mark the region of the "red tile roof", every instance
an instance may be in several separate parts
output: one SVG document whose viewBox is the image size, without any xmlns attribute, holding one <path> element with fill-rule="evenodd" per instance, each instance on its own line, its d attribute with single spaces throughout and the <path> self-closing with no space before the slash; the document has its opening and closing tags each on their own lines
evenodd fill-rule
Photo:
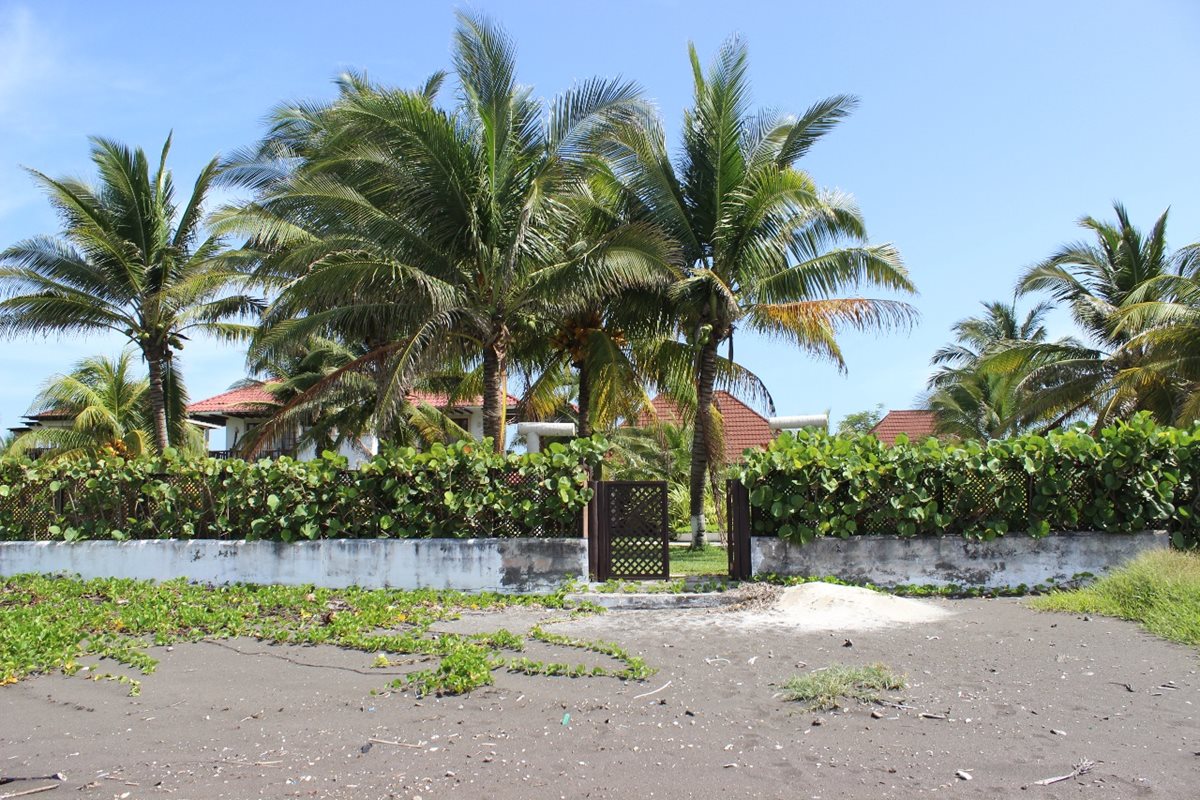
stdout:
<svg viewBox="0 0 1200 800">
<path fill-rule="evenodd" d="M 727 463 L 737 463 L 746 449 L 764 448 L 776 437 L 776 433 L 771 430 L 767 420 L 747 405 L 726 391 L 716 391 L 714 395 L 714 402 L 723 419 L 724 444 L 724 455 Z M 670 399 L 660 394 L 651 401 L 658 423 L 678 424 L 680 420 L 678 409 Z M 637 425 L 642 426 L 650 424 L 652 419 L 648 411 L 639 416 Z"/>
<path fill-rule="evenodd" d="M 208 414 L 231 415 L 265 413 L 266 409 L 278 404 L 273 395 L 264 388 L 265 383 L 234 389 L 188 405 L 187 410 L 188 414 Z"/>
<path fill-rule="evenodd" d="M 206 414 L 235 416 L 242 415 L 265 414 L 270 406 L 277 405 L 275 398 L 264 388 L 265 384 L 259 384 L 228 391 L 210 398 L 190 404 L 187 409 L 189 414 L 202 415 Z M 446 394 L 425 392 L 412 392 L 409 398 L 416 402 L 425 402 L 437 408 L 464 408 L 483 405 L 480 397 L 463 398 L 451 404 Z M 519 400 L 509 393 L 508 400 L 510 408 L 518 404 Z"/>
<path fill-rule="evenodd" d="M 419 391 L 409 393 L 409 400 L 418 403 L 427 403 L 437 408 L 459 408 L 482 407 L 482 396 L 475 396 L 458 398 L 451 404 L 448 394 L 442 393 Z M 517 406 L 520 402 L 519 398 L 507 393 L 507 401 L 510 408 Z"/>
<path fill-rule="evenodd" d="M 894 444 L 897 436 L 902 433 L 906 434 L 910 441 L 918 441 L 936 434 L 936 417 L 934 411 L 924 410 L 891 410 L 869 431 L 882 442 L 889 445 Z"/>
<path fill-rule="evenodd" d="M 67 410 L 55 409 L 50 409 L 36 413 L 24 415 L 24 419 L 32 421 L 60 420 L 72 419 L 77 415 Z"/>
</svg>

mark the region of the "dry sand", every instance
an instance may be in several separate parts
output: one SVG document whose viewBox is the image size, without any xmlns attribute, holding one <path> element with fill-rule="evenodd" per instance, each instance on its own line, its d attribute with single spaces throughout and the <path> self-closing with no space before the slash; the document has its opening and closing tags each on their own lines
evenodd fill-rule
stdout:
<svg viewBox="0 0 1200 800">
<path fill-rule="evenodd" d="M 373 655 L 324 647 L 271 646 L 248 640 L 181 645 L 153 651 L 163 662 L 134 698 L 120 685 L 49 675 L 0 688 L 0 775 L 67 774 L 68 783 L 37 798 L 389 798 L 787 798 L 793 800 L 848 798 L 1196 798 L 1200 771 L 1200 679 L 1196 651 L 1157 640 L 1124 621 L 1033 613 L 1012 599 L 921 602 L 951 615 L 929 622 L 858 629 L 847 647 L 846 628 L 813 632 L 757 612 L 613 612 L 550 627 L 560 633 L 618 641 L 661 670 L 646 683 L 495 674 L 496 685 L 464 697 L 436 698 L 376 694 L 391 676 L 369 667 Z M 778 686 L 790 676 L 832 664 L 884 662 L 909 677 L 902 707 L 856 706 L 820 717 L 778 697 Z M 442 628 L 462 631 L 524 629 L 540 616 L 523 610 L 513 614 L 472 614 Z M 538 644 L 528 657 L 605 664 L 605 658 Z M 1033 782 L 1067 773 L 1081 757 L 1097 762 L 1092 772 L 1048 787 Z"/>
<path fill-rule="evenodd" d="M 800 630 L 813 631 L 837 630 L 842 631 L 864 630 L 899 625 L 931 622 L 943 619 L 953 613 L 945 606 L 931 602 L 899 597 L 863 588 L 818 582 L 785 588 L 773 607 L 763 614 L 762 622 L 788 625 Z"/>
</svg>

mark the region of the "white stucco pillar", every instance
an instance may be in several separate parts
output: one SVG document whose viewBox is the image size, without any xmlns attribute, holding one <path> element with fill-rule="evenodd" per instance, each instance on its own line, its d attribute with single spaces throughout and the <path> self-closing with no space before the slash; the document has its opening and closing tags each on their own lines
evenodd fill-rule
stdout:
<svg viewBox="0 0 1200 800">
<path fill-rule="evenodd" d="M 517 425 L 518 434 L 525 437 L 528 452 L 540 452 L 542 437 L 573 437 L 576 433 L 576 427 L 574 423 L 532 422 L 522 422 Z"/>
</svg>

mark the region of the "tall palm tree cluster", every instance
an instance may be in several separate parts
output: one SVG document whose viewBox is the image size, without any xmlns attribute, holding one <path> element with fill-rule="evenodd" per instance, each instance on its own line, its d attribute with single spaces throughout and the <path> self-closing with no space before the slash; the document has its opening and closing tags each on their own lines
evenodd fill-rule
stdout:
<svg viewBox="0 0 1200 800">
<path fill-rule="evenodd" d="M 165 149 L 155 172 L 142 152 L 94 139 L 97 187 L 36 175 L 64 219 L 63 235 L 24 241 L 0 253 L 0 332 L 13 334 L 115 331 L 126 337 L 148 366 L 147 414 L 158 450 L 181 441 L 183 389 L 174 355 L 194 331 L 246 341 L 251 373 L 269 380 L 282 408 L 258 433 L 260 441 L 300 419 L 325 438 L 371 431 L 387 441 L 431 433 L 436 421 L 413 399 L 422 390 L 482 399 L 484 430 L 497 449 L 505 447 L 509 389 L 519 384 L 524 418 L 571 414 L 583 436 L 636 419 L 656 391 L 671 397 L 690 428 L 690 511 L 693 529 L 702 536 L 704 487 L 721 420 L 711 399 L 719 387 L 771 404 L 761 381 L 734 360 L 733 341 L 738 330 L 779 338 L 843 367 L 837 332 L 906 326 L 915 315 L 908 305 L 886 297 L 857 296 L 864 286 L 904 293 L 914 288 L 895 248 L 869 243 L 861 214 L 849 196 L 821 189 L 798 164 L 815 143 L 852 112 L 855 98 L 841 95 L 820 101 L 798 116 L 751 109 L 747 47 L 729 39 L 706 69 L 690 50 L 695 98 L 683 117 L 681 146 L 673 154 L 658 114 L 633 81 L 591 78 L 545 103 L 517 80 L 514 42 L 482 16 L 459 14 L 450 68 L 411 90 L 382 85 L 356 73 L 341 77 L 333 101 L 279 106 L 261 143 L 206 166 L 185 206 L 175 205 Z M 249 201 L 216 209 L 201 224 L 204 195 L 217 182 L 250 194 Z"/>
<path fill-rule="evenodd" d="M 1078 223 L 1092 235 L 1092 240 L 1069 244 L 1024 272 L 1016 288 L 1018 297 L 1042 293 L 1050 296 L 1021 317 L 1014 303 L 986 303 L 984 316 L 963 319 L 954 326 L 955 340 L 932 357 L 937 370 L 930 380 L 926 406 L 935 412 L 940 432 L 964 438 L 999 438 L 1021 432 L 1048 430 L 1073 420 L 1089 420 L 1097 427 L 1140 411 L 1149 411 L 1163 424 L 1189 425 L 1200 418 L 1200 242 L 1170 251 L 1166 241 L 1168 212 L 1164 212 L 1146 234 L 1133 225 L 1126 209 L 1117 202 L 1115 224 L 1086 216 Z M 1079 334 L 1049 342 L 1043 322 L 1054 307 L 1067 309 Z"/>
</svg>

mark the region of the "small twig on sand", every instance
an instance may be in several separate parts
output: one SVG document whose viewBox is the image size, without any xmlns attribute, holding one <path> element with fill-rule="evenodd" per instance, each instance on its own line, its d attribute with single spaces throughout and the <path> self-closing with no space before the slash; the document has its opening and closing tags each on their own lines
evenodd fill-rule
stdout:
<svg viewBox="0 0 1200 800">
<path fill-rule="evenodd" d="M 926 712 L 922 712 L 918 715 L 921 718 L 937 720 L 946 720 L 948 716 Z"/>
<path fill-rule="evenodd" d="M 915 710 L 916 707 L 891 701 L 883 700 L 877 700 L 876 703 L 883 706 L 904 710 Z"/>
<path fill-rule="evenodd" d="M 50 780 L 63 782 L 66 781 L 66 777 L 61 771 L 50 775 L 28 776 L 0 776 L 0 785 L 21 781 L 35 781 Z"/>
<path fill-rule="evenodd" d="M 58 788 L 60 784 L 57 783 L 49 785 L 10 793 L 0 794 L 0 800 L 8 800 L 11 798 L 15 798 L 43 792 Z"/>
<path fill-rule="evenodd" d="M 1073 771 L 1068 774 L 1036 781 L 1034 785 L 1048 786 L 1060 782 L 1070 780 L 1084 774 L 1088 774 L 1095 765 L 1095 762 L 1085 758 L 1080 760 L 1074 767 Z"/>
<path fill-rule="evenodd" d="M 639 699 L 650 696 L 659 692 L 667 688 L 672 684 L 672 680 L 668 680 L 664 685 L 655 690 L 634 696 L 635 697 L 631 699 Z"/>
<path fill-rule="evenodd" d="M 426 743 L 412 744 L 389 740 L 384 740 L 375 738 L 371 738 L 367 740 L 374 744 L 382 744 L 409 748 L 420 749 L 424 747 Z"/>
</svg>

